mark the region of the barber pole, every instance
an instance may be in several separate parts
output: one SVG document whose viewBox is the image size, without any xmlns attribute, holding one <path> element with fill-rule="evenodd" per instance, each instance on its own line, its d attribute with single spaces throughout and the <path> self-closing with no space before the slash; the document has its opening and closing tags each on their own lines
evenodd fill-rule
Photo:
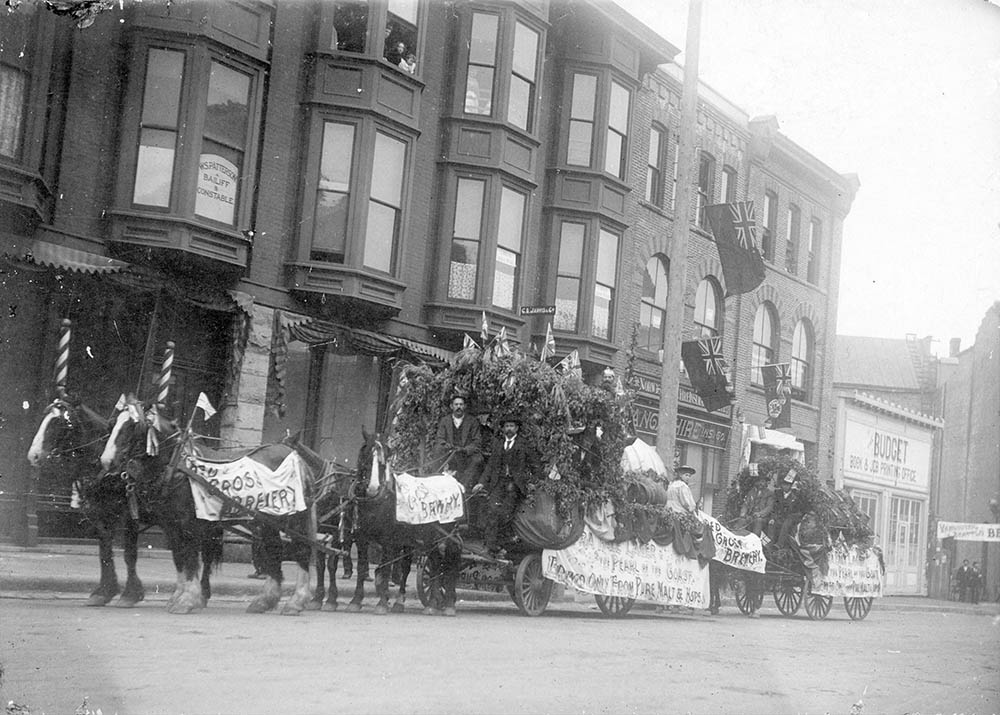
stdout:
<svg viewBox="0 0 1000 715">
<path fill-rule="evenodd" d="M 175 343 L 172 341 L 167 341 L 163 362 L 158 381 L 157 399 L 156 400 L 157 404 L 165 404 L 168 395 L 170 383 L 172 376 L 172 369 L 174 354 Z"/>
<path fill-rule="evenodd" d="M 71 321 L 68 319 L 63 319 L 61 325 L 56 364 L 55 365 L 55 375 L 56 389 L 60 396 L 64 394 L 66 388 L 68 372 L 69 350 L 71 335 Z"/>
</svg>

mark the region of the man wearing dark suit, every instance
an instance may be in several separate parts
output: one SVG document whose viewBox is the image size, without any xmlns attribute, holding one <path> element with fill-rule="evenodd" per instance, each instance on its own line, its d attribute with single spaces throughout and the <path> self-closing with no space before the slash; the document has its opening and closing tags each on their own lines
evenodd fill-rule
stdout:
<svg viewBox="0 0 1000 715">
<path fill-rule="evenodd" d="M 466 401 L 463 395 L 455 393 L 450 402 L 451 414 L 445 416 L 439 421 L 435 442 L 435 456 L 442 464 L 441 468 L 454 471 L 458 480 L 467 488 L 475 482 L 481 470 L 483 461 L 481 447 L 480 425 L 478 419 L 466 414 Z"/>
<path fill-rule="evenodd" d="M 501 423 L 501 436 L 493 442 L 491 455 L 481 478 L 474 491 L 486 490 L 489 504 L 485 519 L 485 537 L 486 547 L 492 554 L 498 550 L 498 536 L 501 528 L 506 528 L 512 522 L 517 505 L 528 495 L 529 484 L 539 469 L 540 460 L 536 451 L 519 432 L 520 420 L 513 416 L 506 416 Z"/>
</svg>

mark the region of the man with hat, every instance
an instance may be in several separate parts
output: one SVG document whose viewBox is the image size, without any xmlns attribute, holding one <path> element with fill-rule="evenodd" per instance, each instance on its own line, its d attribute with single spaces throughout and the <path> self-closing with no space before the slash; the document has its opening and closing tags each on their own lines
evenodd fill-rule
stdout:
<svg viewBox="0 0 1000 715">
<path fill-rule="evenodd" d="M 512 522 L 516 507 L 528 494 L 530 483 L 538 471 L 540 462 L 537 451 L 519 431 L 521 422 L 518 416 L 512 414 L 501 417 L 501 435 L 493 442 L 492 451 L 481 478 L 473 492 L 485 490 L 488 496 L 488 505 L 484 526 L 486 547 L 492 554 L 498 551 L 498 536 L 501 528 L 506 528 Z"/>
<path fill-rule="evenodd" d="M 466 487 L 475 482 L 481 470 L 483 461 L 481 447 L 480 425 L 478 419 L 466 414 L 466 398 L 464 394 L 456 391 L 451 398 L 450 405 L 451 413 L 442 417 L 438 424 L 435 442 L 435 458 L 442 461 L 442 468 L 454 471 L 457 479 Z"/>
<path fill-rule="evenodd" d="M 769 537 L 780 545 L 787 541 L 789 533 L 805 511 L 802 501 L 797 471 L 792 466 L 780 481 L 781 487 L 775 496 L 774 517 Z"/>
<path fill-rule="evenodd" d="M 676 512 L 693 514 L 696 510 L 696 503 L 689 485 L 692 475 L 696 473 L 696 469 L 688 465 L 681 465 L 674 470 L 674 477 L 667 489 L 666 506 Z"/>
</svg>

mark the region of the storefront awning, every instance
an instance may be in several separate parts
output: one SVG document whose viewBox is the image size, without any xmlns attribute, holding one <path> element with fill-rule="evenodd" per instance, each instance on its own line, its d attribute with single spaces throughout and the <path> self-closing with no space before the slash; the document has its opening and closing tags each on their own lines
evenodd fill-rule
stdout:
<svg viewBox="0 0 1000 715">
<path fill-rule="evenodd" d="M 775 430 L 771 430 L 764 428 L 758 428 L 751 432 L 749 439 L 750 443 L 760 444 L 780 449 L 787 449 L 804 454 L 804 447 L 803 443 L 797 440 L 793 435 Z"/>
<path fill-rule="evenodd" d="M 31 254 L 31 259 L 34 263 L 88 274 L 118 272 L 130 266 L 127 262 L 40 240 L 35 240 L 32 245 Z"/>
</svg>

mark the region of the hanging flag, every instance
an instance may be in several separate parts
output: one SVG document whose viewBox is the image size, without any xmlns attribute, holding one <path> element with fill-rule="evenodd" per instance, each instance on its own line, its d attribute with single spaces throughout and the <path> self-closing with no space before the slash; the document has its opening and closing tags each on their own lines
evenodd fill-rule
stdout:
<svg viewBox="0 0 1000 715">
<path fill-rule="evenodd" d="M 543 362 L 555 355 L 555 343 L 552 331 L 552 325 L 550 321 L 547 327 L 546 335 L 544 344 L 543 344 L 539 359 Z"/>
<path fill-rule="evenodd" d="M 727 204 L 718 204 L 705 207 L 706 216 L 712 230 L 722 266 L 726 285 L 726 296 L 749 292 L 755 289 L 763 282 L 765 275 L 763 260 L 757 247 L 754 205 L 753 201 L 747 201 Z"/>
<path fill-rule="evenodd" d="M 726 377 L 728 365 L 722 354 L 722 337 L 709 337 L 702 339 L 682 342 L 682 359 L 692 385 L 709 412 L 715 411 L 732 403 L 733 396 Z"/>
<path fill-rule="evenodd" d="M 495 347 L 494 349 L 497 356 L 505 356 L 510 354 L 511 352 L 506 332 L 506 327 L 502 326 L 495 340 Z"/>
<path fill-rule="evenodd" d="M 574 349 L 554 367 L 556 370 L 566 375 L 573 375 L 582 378 L 582 367 L 580 361 L 578 350 Z"/>
<path fill-rule="evenodd" d="M 200 392 L 197 400 L 196 407 L 202 409 L 204 413 L 204 418 L 206 421 L 216 414 L 216 410 L 212 405 L 204 392 Z"/>
<path fill-rule="evenodd" d="M 791 378 L 790 367 L 788 363 L 769 364 L 761 367 L 765 392 L 765 399 L 767 406 L 768 419 L 764 424 L 769 428 L 774 429 L 791 427 L 790 411 L 791 407 Z"/>
<path fill-rule="evenodd" d="M 489 333 L 489 328 L 485 311 L 482 312 L 481 333 L 481 339 L 484 347 L 488 341 Z"/>
</svg>

